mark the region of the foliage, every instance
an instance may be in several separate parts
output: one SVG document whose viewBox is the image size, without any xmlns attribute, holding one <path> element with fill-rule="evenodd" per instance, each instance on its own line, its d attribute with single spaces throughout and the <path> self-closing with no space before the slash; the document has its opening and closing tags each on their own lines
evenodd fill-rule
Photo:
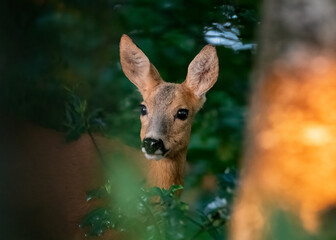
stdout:
<svg viewBox="0 0 336 240">
<path fill-rule="evenodd" d="M 134 177 L 133 167 L 126 164 L 124 152 L 116 153 L 112 156 L 116 171 L 107 167 L 106 162 L 102 155 L 91 132 L 96 127 L 103 127 L 104 123 L 100 117 L 101 109 L 95 109 L 89 114 L 87 110 L 87 102 L 76 95 L 72 90 L 65 88 L 70 98 L 66 104 L 66 120 L 63 125 L 68 129 L 67 134 L 67 140 L 76 140 L 83 133 L 88 132 L 100 158 L 110 176 L 110 180 L 101 188 L 87 192 L 87 201 L 92 201 L 96 199 L 103 199 L 106 204 L 99 207 L 88 213 L 79 226 L 89 228 L 89 235 L 98 236 L 102 235 L 107 229 L 113 229 L 124 233 L 126 239 L 223 239 L 226 235 L 223 227 L 229 218 L 231 210 L 233 195 L 237 182 L 237 177 L 234 169 L 227 169 L 224 173 L 219 176 L 219 180 L 220 190 L 217 196 L 209 201 L 203 209 L 195 211 L 189 207 L 189 205 L 181 200 L 176 193 L 181 192 L 184 187 L 174 185 L 168 190 L 155 187 L 147 190 L 143 185 L 139 185 L 139 180 Z"/>
<path fill-rule="evenodd" d="M 107 1 L 103 0 L 95 1 L 60 0 L 56 1 L 23 1 L 19 4 L 8 1 L 3 1 L 0 8 L 2 19 L 0 29 L 1 38 L 0 47 L 4 61 L 0 86 L 0 108 L 7 113 L 23 116 L 45 126 L 64 130 L 62 123 L 66 117 L 63 109 L 68 97 L 61 86 L 67 86 L 71 89 L 77 86 L 77 94 L 89 103 L 88 109 L 102 108 L 106 110 L 106 127 L 105 132 L 112 136 L 120 138 L 132 146 L 138 146 L 138 132 L 140 127 L 136 111 L 140 96 L 133 85 L 126 79 L 120 68 L 118 53 L 118 45 L 120 37 L 123 33 L 129 34 L 156 66 L 165 80 L 175 82 L 183 81 L 189 63 L 207 41 L 204 36 L 208 30 L 218 31 L 221 35 L 236 28 L 239 32 L 236 38 L 244 43 L 254 42 L 254 27 L 258 23 L 257 4 L 248 4 L 248 1 L 205 1 L 181 1 L 173 0 L 157 1 L 149 0 Z M 240 119 L 244 116 L 248 86 L 248 78 L 252 54 L 252 50 L 234 51 L 229 47 L 218 46 L 218 53 L 220 61 L 220 74 L 218 82 L 209 94 L 205 112 L 200 112 L 199 123 L 195 123 L 193 136 L 201 141 L 194 141 L 191 148 L 197 150 L 206 146 L 213 132 L 219 133 L 214 147 L 206 150 L 216 154 L 213 158 L 227 163 L 222 169 L 236 160 L 239 154 L 240 140 L 236 130 L 241 133 L 243 123 Z M 202 155 L 190 153 L 195 161 L 201 161 L 194 157 Z M 210 133 L 207 129 L 209 123 L 213 123 Z M 226 24 L 231 26 L 223 28 L 218 27 Z"/>
<path fill-rule="evenodd" d="M 65 87 L 65 89 L 68 93 L 69 99 L 67 103 L 66 101 L 65 108 L 65 114 L 66 118 L 63 124 L 67 131 L 66 140 L 70 141 L 76 140 L 82 135 L 80 134 L 90 132 L 96 130 L 101 130 L 106 126 L 102 119 L 103 110 L 99 108 L 92 111 L 88 113 L 87 105 L 87 101 L 81 99 L 70 89 Z"/>
<path fill-rule="evenodd" d="M 34 0 L 30 1 L 0 1 L 0 67 L 2 74 L 0 85 L 0 113 L 25 118 L 41 125 L 66 132 L 69 140 L 74 140 L 84 133 L 102 129 L 105 135 L 120 139 L 129 146 L 138 147 L 140 124 L 137 111 L 141 96 L 121 71 L 118 53 L 119 40 L 122 34 L 127 33 L 146 54 L 166 81 L 175 82 L 182 82 L 186 75 L 188 65 L 204 45 L 210 43 L 214 38 L 206 35 L 215 32 L 225 43 L 216 43 L 220 66 L 220 73 L 218 81 L 208 94 L 207 101 L 195 120 L 187 158 L 190 166 L 185 181 L 185 188 L 181 199 L 171 196 L 163 198 L 165 190 L 149 190 L 143 189 L 135 195 L 149 199 L 153 191 L 160 195 L 160 208 L 147 201 L 146 205 L 156 214 L 155 219 L 161 220 L 160 232 L 169 227 L 164 220 L 176 215 L 183 218 L 187 216 L 196 221 L 201 225 L 185 220 L 186 225 L 181 226 L 181 234 L 186 234 L 190 238 L 200 230 L 196 238 L 215 239 L 213 224 L 221 225 L 226 222 L 232 200 L 233 188 L 226 179 L 230 174 L 236 179 L 234 171 L 241 155 L 242 141 L 249 88 L 249 77 L 255 47 L 239 49 L 233 46 L 238 46 L 255 43 L 255 27 L 259 22 L 258 3 L 245 0 L 204 1 L 168 0 L 161 1 L 149 0 L 99 0 L 95 1 L 61 0 L 47 1 Z M 98 233 L 115 220 L 116 209 L 107 207 L 96 210 L 92 215 L 101 216 L 96 224 L 86 222 L 92 227 L 92 233 Z M 114 191 L 102 197 L 108 201 L 112 201 L 114 193 L 130 188 L 130 185 L 119 184 L 124 187 L 114 186 Z M 210 210 L 212 205 L 222 204 L 226 201 L 228 205 L 219 210 Z M 137 227 L 150 226 L 151 219 L 139 223 Z M 142 214 L 138 212 L 138 218 L 123 217 L 128 221 L 137 220 Z M 188 202 L 188 208 L 181 210 L 182 202 Z M 145 239 L 151 230 L 144 227 L 146 234 L 141 236 Z M 208 177 L 217 179 L 205 184 Z M 230 46 L 229 40 L 234 40 Z"/>
<path fill-rule="evenodd" d="M 89 235 L 98 236 L 102 235 L 107 229 L 113 229 L 117 231 L 124 232 L 126 239 L 222 239 L 226 236 L 223 227 L 229 217 L 231 208 L 234 189 L 236 185 L 236 173 L 231 169 L 227 169 L 220 177 L 221 190 L 216 197 L 209 202 L 203 210 L 194 211 L 190 209 L 189 205 L 181 200 L 176 193 L 182 191 L 183 187 L 174 185 L 168 190 L 155 187 L 147 190 L 144 186 L 138 185 L 140 181 L 132 177 L 132 167 L 125 164 L 123 153 L 116 153 L 113 157 L 114 167 L 120 170 L 114 172 L 109 168 L 105 168 L 111 175 L 110 180 L 102 187 L 98 189 L 89 191 L 87 195 L 87 200 L 92 201 L 96 199 L 102 199 L 109 204 L 103 205 L 88 213 L 79 226 L 89 228 Z M 95 146 L 100 158 L 103 158 L 91 132 L 97 127 L 101 128 L 105 126 L 101 118 L 102 109 L 95 109 L 89 114 L 87 108 L 87 102 L 83 100 L 68 88 L 65 88 L 69 96 L 68 101 L 65 106 L 66 114 L 66 120 L 63 125 L 67 128 L 67 140 L 76 140 L 84 133 L 89 133 L 92 141 Z M 116 184 L 120 179 L 123 183 L 121 184 Z M 102 159 L 102 164 L 106 163 L 105 159 Z M 115 195 L 123 197 L 115 199 Z M 121 180 L 126 178 L 126 182 Z M 125 189 L 131 189 L 126 192 Z"/>
<path fill-rule="evenodd" d="M 104 134 L 120 139 L 130 146 L 138 147 L 140 123 L 137 109 L 142 97 L 121 71 L 118 54 L 118 45 L 120 37 L 123 33 L 130 35 L 136 44 L 144 51 L 166 81 L 179 82 L 184 80 L 189 63 L 205 44 L 211 42 L 207 36 L 210 31 L 217 33 L 218 39 L 225 40 L 226 44 L 218 43 L 217 50 L 220 64 L 219 79 L 207 96 L 207 101 L 195 120 L 188 152 L 188 161 L 192 166 L 191 171 L 186 180 L 187 189 L 200 183 L 204 174 L 221 174 L 228 166 L 236 166 L 241 154 L 244 125 L 249 88 L 249 77 L 254 49 L 235 50 L 227 41 L 234 38 L 236 44 L 255 44 L 254 31 L 259 22 L 258 9 L 258 2 L 226 0 L 196 1 L 191 2 L 176 0 L 155 1 L 151 0 L 129 0 L 120 2 L 116 0 L 81 1 L 73 0 L 57 0 L 55 1 L 21 1 L 19 5 L 10 1 L 2 1 L 0 8 L 0 32 L 1 36 L 0 43 L 2 74 L 0 85 L 0 110 L 2 114 L 19 116 L 45 126 L 68 132 L 68 139 L 74 139 L 87 130 L 86 124 L 100 124 L 102 111 L 93 113 L 92 109 L 104 109 Z M 76 90 L 76 94 L 82 99 L 86 99 L 86 103 L 82 105 L 75 99 L 69 100 L 69 91 L 64 91 L 64 86 Z M 88 121 L 89 112 L 95 115 Z M 63 106 L 68 103 L 66 112 Z M 95 118 L 98 122 L 89 122 Z"/>
<path fill-rule="evenodd" d="M 116 201 L 114 194 L 121 194 L 114 189 L 119 189 L 113 181 L 109 181 L 105 186 L 99 189 L 88 192 L 88 200 L 91 201 L 97 198 L 102 198 L 110 203 L 108 206 L 100 207 L 89 213 L 83 220 L 80 227 L 89 227 L 89 235 L 100 236 L 108 229 L 113 229 L 124 233 L 124 239 L 201 239 L 225 239 L 225 232 L 223 226 L 229 218 L 231 204 L 224 198 L 217 197 L 214 201 L 208 203 L 206 209 L 196 211 L 192 210 L 188 204 L 183 201 L 175 194 L 183 189 L 183 187 L 174 185 L 168 190 L 155 187 L 148 189 L 137 184 L 120 199 Z M 227 176 L 222 179 L 232 178 L 232 176 Z M 226 193 L 232 196 L 232 191 Z"/>
</svg>

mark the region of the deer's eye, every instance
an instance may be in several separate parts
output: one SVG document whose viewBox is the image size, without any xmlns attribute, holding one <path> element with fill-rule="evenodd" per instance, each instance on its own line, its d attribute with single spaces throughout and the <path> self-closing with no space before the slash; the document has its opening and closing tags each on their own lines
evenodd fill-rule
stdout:
<svg viewBox="0 0 336 240">
<path fill-rule="evenodd" d="M 181 120 L 186 120 L 188 116 L 188 110 L 186 109 L 179 109 L 176 114 L 176 117 Z"/>
<path fill-rule="evenodd" d="M 147 109 L 145 105 L 141 104 L 140 107 L 140 111 L 142 116 L 143 116 L 147 114 Z"/>
</svg>

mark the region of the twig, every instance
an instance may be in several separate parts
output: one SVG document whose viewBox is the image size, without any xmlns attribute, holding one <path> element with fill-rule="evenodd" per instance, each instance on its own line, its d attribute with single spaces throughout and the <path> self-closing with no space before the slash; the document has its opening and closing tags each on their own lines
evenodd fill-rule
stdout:
<svg viewBox="0 0 336 240">
<path fill-rule="evenodd" d="M 106 162 L 100 149 L 97 144 L 93 135 L 90 129 L 88 128 L 90 127 L 87 127 L 87 131 L 94 146 L 100 160 L 105 169 L 108 169 L 109 171 L 110 168 L 108 164 Z"/>
<path fill-rule="evenodd" d="M 187 216 L 189 220 L 191 220 L 200 227 L 200 230 L 194 235 L 189 239 L 191 240 L 195 240 L 200 234 L 204 232 L 208 232 L 213 229 L 215 229 L 224 224 L 224 221 L 221 225 L 217 226 L 215 226 L 214 227 L 213 222 L 209 221 L 206 225 L 203 225 L 192 219 Z"/>
</svg>

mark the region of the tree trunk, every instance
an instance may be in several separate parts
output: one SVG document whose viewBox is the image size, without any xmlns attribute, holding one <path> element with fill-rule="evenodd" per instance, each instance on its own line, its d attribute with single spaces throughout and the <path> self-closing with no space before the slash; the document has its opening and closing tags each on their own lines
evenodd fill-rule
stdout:
<svg viewBox="0 0 336 240">
<path fill-rule="evenodd" d="M 295 218 L 299 218 L 305 230 L 314 234 L 320 230 L 320 215 L 336 203 L 336 42 L 336 2 L 332 0 L 269 0 L 264 3 L 263 20 L 260 33 L 260 50 L 257 67 L 254 72 L 254 86 L 248 124 L 247 141 L 243 162 L 242 183 L 235 204 L 231 225 L 231 240 L 268 239 L 274 232 L 278 221 L 271 221 L 275 216 L 274 212 L 283 211 Z"/>
</svg>

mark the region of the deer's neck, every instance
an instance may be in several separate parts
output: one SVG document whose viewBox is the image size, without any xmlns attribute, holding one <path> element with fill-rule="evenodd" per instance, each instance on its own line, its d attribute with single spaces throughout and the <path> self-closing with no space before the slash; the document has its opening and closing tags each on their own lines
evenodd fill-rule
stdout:
<svg viewBox="0 0 336 240">
<path fill-rule="evenodd" d="M 158 161 L 148 161 L 148 173 L 147 180 L 149 186 L 156 186 L 162 188 L 169 189 L 173 185 L 183 185 L 183 181 L 185 168 L 186 158 L 186 151 L 182 152 L 184 153 L 180 153 L 173 157 L 164 158 Z"/>
</svg>

